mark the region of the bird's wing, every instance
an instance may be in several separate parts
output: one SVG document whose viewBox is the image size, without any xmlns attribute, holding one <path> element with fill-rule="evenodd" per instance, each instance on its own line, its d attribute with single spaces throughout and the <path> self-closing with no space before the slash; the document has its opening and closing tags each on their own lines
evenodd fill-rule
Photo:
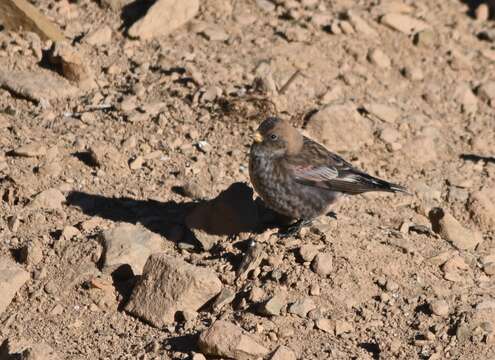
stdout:
<svg viewBox="0 0 495 360">
<path fill-rule="evenodd" d="M 286 158 L 286 166 L 288 170 L 294 177 L 297 182 L 302 184 L 350 194 L 357 194 L 369 191 L 407 192 L 403 187 L 375 178 L 355 168 L 349 163 L 337 155 L 330 152 L 323 146 L 305 137 L 302 151 L 296 155 L 291 156 Z"/>
</svg>

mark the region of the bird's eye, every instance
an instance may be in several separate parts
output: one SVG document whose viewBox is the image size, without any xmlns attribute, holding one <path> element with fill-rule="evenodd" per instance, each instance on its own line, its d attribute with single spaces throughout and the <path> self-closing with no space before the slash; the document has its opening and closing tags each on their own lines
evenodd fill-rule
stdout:
<svg viewBox="0 0 495 360">
<path fill-rule="evenodd" d="M 279 137 L 275 134 L 271 134 L 270 137 L 271 140 L 275 140 Z"/>
</svg>

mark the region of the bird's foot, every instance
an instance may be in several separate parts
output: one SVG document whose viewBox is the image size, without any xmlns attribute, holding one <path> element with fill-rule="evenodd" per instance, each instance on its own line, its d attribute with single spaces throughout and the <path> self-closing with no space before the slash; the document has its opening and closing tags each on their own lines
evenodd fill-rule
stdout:
<svg viewBox="0 0 495 360">
<path fill-rule="evenodd" d="M 282 239 L 297 235 L 299 234 L 302 228 L 311 224 L 312 222 L 311 220 L 307 220 L 301 219 L 283 229 L 279 230 L 278 235 L 279 238 Z"/>
</svg>

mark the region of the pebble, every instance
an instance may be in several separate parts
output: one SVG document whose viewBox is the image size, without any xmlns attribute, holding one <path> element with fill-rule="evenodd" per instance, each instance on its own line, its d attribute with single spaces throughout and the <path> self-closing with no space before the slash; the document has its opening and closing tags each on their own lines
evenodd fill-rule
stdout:
<svg viewBox="0 0 495 360">
<path fill-rule="evenodd" d="M 319 285 L 317 284 L 312 284 L 310 288 L 310 295 L 315 296 L 319 296 L 321 294 L 321 290 Z"/>
<path fill-rule="evenodd" d="M 378 36 L 378 32 L 373 28 L 363 19 L 354 11 L 351 10 L 347 11 L 346 16 L 349 22 L 354 28 L 357 32 L 370 37 L 376 37 Z"/>
<path fill-rule="evenodd" d="M 30 157 L 40 157 L 45 155 L 47 151 L 47 149 L 45 145 L 38 143 L 32 143 L 20 147 L 14 150 L 13 154 L 17 156 Z"/>
<path fill-rule="evenodd" d="M 387 69 L 391 67 L 391 62 L 390 58 L 380 49 L 376 48 L 375 49 L 371 49 L 368 53 L 367 57 L 369 62 L 372 64 L 384 69 Z"/>
<path fill-rule="evenodd" d="M 293 303 L 289 306 L 288 311 L 289 313 L 297 315 L 303 318 L 307 316 L 308 312 L 316 308 L 316 306 L 314 302 L 311 298 L 303 298 Z"/>
<path fill-rule="evenodd" d="M 392 106 L 384 104 L 378 103 L 370 103 L 362 105 L 367 114 L 371 119 L 375 119 L 389 123 L 395 123 L 399 119 L 401 114 L 399 110 Z"/>
<path fill-rule="evenodd" d="M 399 290 L 399 286 L 395 281 L 391 280 L 387 280 L 386 284 L 385 285 L 385 289 L 390 292 L 395 292 Z"/>
<path fill-rule="evenodd" d="M 472 193 L 469 199 L 468 206 L 470 213 L 473 218 L 479 225 L 488 229 L 495 228 L 495 192 L 490 187 L 486 186 L 479 191 Z"/>
<path fill-rule="evenodd" d="M 263 358 L 270 352 L 267 348 L 260 344 L 253 338 L 245 333 L 241 328 L 229 322 L 221 320 L 216 320 L 211 327 L 201 333 L 198 340 L 198 349 L 204 354 L 217 357 L 222 357 L 243 360 L 251 360 L 255 358 Z"/>
<path fill-rule="evenodd" d="M 428 24 L 420 20 L 414 18 L 408 15 L 397 13 L 388 13 L 381 17 L 380 22 L 383 24 L 388 26 L 393 29 L 406 34 L 410 34 L 423 31 L 429 28 Z"/>
<path fill-rule="evenodd" d="M 495 275 L 495 262 L 491 262 L 483 266 L 483 270 L 486 274 L 491 276 L 494 275 Z"/>
<path fill-rule="evenodd" d="M 141 156 L 137 156 L 137 157 L 129 161 L 129 168 L 132 170 L 137 170 L 141 168 L 144 163 L 144 158 Z"/>
<path fill-rule="evenodd" d="M 488 104 L 493 108 L 495 108 L 495 81 L 487 81 L 478 87 L 476 92 L 477 92 L 478 97 L 483 101 Z"/>
<path fill-rule="evenodd" d="M 464 227 L 451 215 L 443 209 L 438 207 L 430 210 L 430 219 L 432 223 L 433 230 L 440 235 L 446 240 L 452 243 L 457 249 L 462 250 L 473 249 L 484 240 L 481 233 L 477 231 L 468 229 Z"/>
<path fill-rule="evenodd" d="M 263 300 L 265 296 L 265 291 L 261 288 L 256 286 L 252 288 L 249 295 L 249 300 L 254 303 L 257 303 Z"/>
<path fill-rule="evenodd" d="M 314 272 L 323 277 L 327 276 L 332 272 L 333 268 L 333 262 L 332 255 L 327 253 L 319 253 L 314 259 L 311 264 L 311 267 Z"/>
<path fill-rule="evenodd" d="M 489 19 L 490 15 L 490 9 L 488 4 L 486 3 L 481 3 L 475 10 L 475 16 L 476 20 L 481 21 L 486 21 Z"/>
<path fill-rule="evenodd" d="M 322 318 L 315 321 L 315 323 L 316 327 L 321 330 L 328 333 L 332 333 L 333 335 L 335 328 L 335 322 L 332 321 L 328 319 Z"/>
<path fill-rule="evenodd" d="M 415 34 L 414 39 L 413 37 L 413 42 L 416 46 L 429 47 L 433 47 L 435 44 L 435 36 L 434 32 L 430 29 L 426 29 Z"/>
<path fill-rule="evenodd" d="M 228 288 L 224 288 L 217 296 L 214 301 L 212 305 L 212 307 L 215 311 L 219 311 L 220 310 L 227 305 L 231 303 L 235 299 L 236 293 L 236 292 L 231 289 Z"/>
<path fill-rule="evenodd" d="M 354 329 L 353 325 L 349 322 L 342 320 L 336 320 L 335 323 L 335 335 L 338 336 L 345 333 L 349 333 L 353 331 Z"/>
<path fill-rule="evenodd" d="M 299 254 L 305 263 L 306 262 L 310 262 L 315 258 L 318 253 L 323 247 L 324 246 L 310 245 L 302 245 L 298 250 Z"/>
<path fill-rule="evenodd" d="M 422 70 L 418 67 L 417 67 L 408 66 L 404 67 L 403 72 L 404 77 L 412 81 L 421 81 L 424 79 L 424 75 Z"/>
<path fill-rule="evenodd" d="M 263 304 L 262 305 L 260 309 L 260 312 L 265 315 L 272 316 L 276 316 L 280 315 L 282 309 L 287 303 L 287 297 L 285 293 L 278 293 L 274 295 Z"/>
<path fill-rule="evenodd" d="M 229 39 L 229 35 L 227 34 L 223 28 L 216 26 L 210 26 L 206 28 L 201 32 L 207 40 L 212 41 L 219 41 L 221 42 L 226 41 Z"/>
<path fill-rule="evenodd" d="M 89 33 L 84 37 L 84 41 L 85 41 L 89 44 L 95 46 L 100 46 L 105 45 L 111 42 L 112 38 L 112 32 L 111 28 L 107 25 L 104 25 L 100 27 Z"/>
<path fill-rule="evenodd" d="M 21 261 L 27 264 L 28 265 L 36 265 L 42 261 L 43 257 L 43 253 L 41 244 L 37 241 L 33 241 L 23 246 L 20 250 L 20 255 Z"/>
<path fill-rule="evenodd" d="M 429 303 L 429 305 L 430 311 L 435 315 L 443 317 L 445 317 L 449 315 L 449 307 L 448 303 L 444 300 L 434 300 Z"/>
</svg>

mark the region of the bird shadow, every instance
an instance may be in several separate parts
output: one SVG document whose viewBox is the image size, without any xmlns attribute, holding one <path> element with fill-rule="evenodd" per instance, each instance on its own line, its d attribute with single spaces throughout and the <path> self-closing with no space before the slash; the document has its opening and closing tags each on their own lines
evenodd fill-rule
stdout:
<svg viewBox="0 0 495 360">
<path fill-rule="evenodd" d="M 180 202 L 170 201 L 162 202 L 154 200 L 139 200 L 128 197 L 110 197 L 78 191 L 71 192 L 66 199 L 67 204 L 78 208 L 86 215 L 99 217 L 117 222 L 140 223 L 151 231 L 159 234 L 172 241 L 177 241 L 187 237 L 182 232 L 182 236 L 177 236 L 178 229 L 185 231 L 193 229 L 199 229 L 211 235 L 226 236 L 234 236 L 240 233 L 260 233 L 283 222 L 279 215 L 266 207 L 260 198 L 254 199 L 254 190 L 245 183 L 235 182 L 212 199 Z"/>
<path fill-rule="evenodd" d="M 482 156 L 474 154 L 464 154 L 460 155 L 460 157 L 462 160 L 475 162 L 482 161 L 486 162 L 487 163 L 495 163 L 495 156 Z"/>
</svg>

